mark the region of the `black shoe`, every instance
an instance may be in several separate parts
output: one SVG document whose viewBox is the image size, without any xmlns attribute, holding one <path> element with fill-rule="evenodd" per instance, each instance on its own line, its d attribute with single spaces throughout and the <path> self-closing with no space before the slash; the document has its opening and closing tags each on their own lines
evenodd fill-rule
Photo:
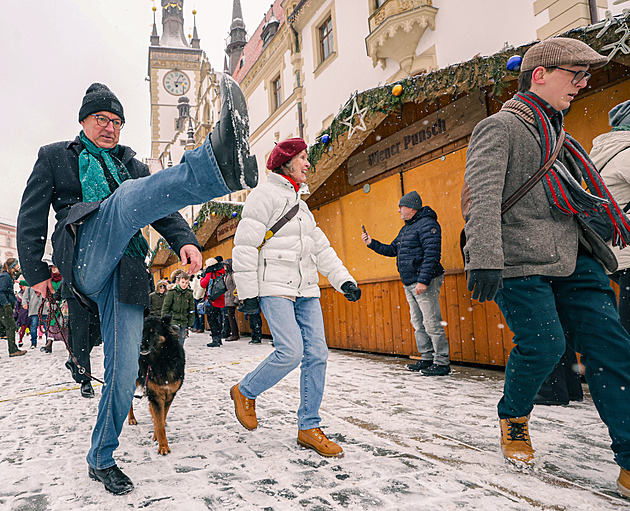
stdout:
<svg viewBox="0 0 630 511">
<path fill-rule="evenodd" d="M 222 343 L 221 342 L 214 341 L 210 343 L 207 343 L 206 347 L 221 347 L 222 345 Z"/>
<path fill-rule="evenodd" d="M 82 397 L 87 398 L 94 398 L 95 394 L 92 386 L 90 380 L 88 380 L 81 383 L 81 389 L 80 389 Z"/>
<path fill-rule="evenodd" d="M 258 169 L 255 156 L 249 155 L 249 118 L 245 98 L 239 86 L 230 75 L 224 73 L 220 81 L 221 111 L 219 120 L 209 136 L 211 145 L 222 175 L 228 187 L 233 191 L 255 187 L 258 181 Z"/>
<path fill-rule="evenodd" d="M 432 364 L 429 368 L 421 369 L 421 373 L 426 376 L 439 376 L 448 375 L 451 371 L 450 364 L 444 365 Z"/>
<path fill-rule="evenodd" d="M 418 372 L 423 369 L 429 368 L 433 363 L 433 360 L 421 360 L 413 364 L 408 364 L 407 366 L 408 370 L 412 371 L 413 372 Z"/>
<path fill-rule="evenodd" d="M 114 466 L 100 470 L 88 466 L 88 474 L 91 479 L 102 482 L 104 485 L 106 490 L 116 495 L 122 495 L 130 492 L 135 488 L 129 477 L 124 474 L 115 464 Z"/>
<path fill-rule="evenodd" d="M 251 340 L 250 340 L 248 344 L 261 344 L 262 342 L 261 340 L 257 339 L 253 339 Z"/>
</svg>

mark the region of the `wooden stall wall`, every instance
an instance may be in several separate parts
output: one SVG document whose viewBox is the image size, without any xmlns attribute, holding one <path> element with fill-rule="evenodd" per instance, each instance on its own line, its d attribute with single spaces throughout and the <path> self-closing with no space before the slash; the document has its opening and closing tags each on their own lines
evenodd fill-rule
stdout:
<svg viewBox="0 0 630 511">
<path fill-rule="evenodd" d="M 321 300 L 328 345 L 333 348 L 409 356 L 418 356 L 408 307 L 403 286 L 399 279 L 376 282 L 361 283 L 362 297 L 358 302 L 350 303 L 330 286 L 323 287 Z M 503 322 L 503 316 L 494 302 L 487 303 L 472 302 L 466 284 L 464 274 L 446 275 L 440 298 L 440 303 L 447 336 L 449 340 L 452 361 L 502 366 L 506 364 L 509 353 L 513 346 L 511 332 Z"/>
</svg>

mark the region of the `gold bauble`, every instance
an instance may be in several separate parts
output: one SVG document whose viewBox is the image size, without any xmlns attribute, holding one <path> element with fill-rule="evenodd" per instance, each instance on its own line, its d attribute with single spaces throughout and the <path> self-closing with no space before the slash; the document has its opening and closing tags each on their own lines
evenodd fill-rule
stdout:
<svg viewBox="0 0 630 511">
<path fill-rule="evenodd" d="M 398 84 L 392 88 L 392 94 L 397 97 L 401 95 L 403 91 L 403 89 L 402 85 Z"/>
</svg>

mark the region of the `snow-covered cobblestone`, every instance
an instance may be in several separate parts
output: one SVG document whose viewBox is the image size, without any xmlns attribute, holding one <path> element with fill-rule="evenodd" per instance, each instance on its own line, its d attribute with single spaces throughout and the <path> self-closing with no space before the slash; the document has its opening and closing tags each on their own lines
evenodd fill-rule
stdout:
<svg viewBox="0 0 630 511">
<path fill-rule="evenodd" d="M 207 349 L 208 335 L 192 333 L 186 344 L 187 368 L 185 381 L 169 412 L 167 432 L 171 455 L 158 456 L 146 399 L 133 404 L 138 426 L 125 425 L 116 457 L 119 465 L 136 483 L 134 492 L 117 498 L 88 478 L 85 458 L 99 399 L 83 399 L 64 366 L 67 354 L 59 342 L 50 356 L 35 349 L 22 357 L 8 359 L 5 341 L 0 342 L 0 368 L 3 384 L 0 390 L 0 508 L 10 510 L 106 510 L 135 509 L 168 510 L 356 510 L 451 510 L 630 509 L 630 504 L 614 492 L 618 470 L 609 447 L 610 439 L 588 395 L 584 402 L 564 407 L 537 407 L 533 412 L 530 431 L 538 459 L 535 469 L 521 472 L 504 463 L 500 454 L 496 405 L 502 389 L 502 372 L 454 365 L 451 376 L 430 378 L 406 371 L 407 359 L 337 351 L 330 352 L 326 390 L 321 410 L 322 430 L 346 450 L 343 459 L 327 459 L 296 445 L 296 414 L 299 398 L 299 370 L 257 399 L 259 429 L 248 433 L 235 419 L 228 390 L 273 350 L 268 341 L 259 346 L 247 344 L 248 338 Z M 93 351 L 95 376 L 102 376 L 102 348 Z M 100 396 L 100 384 L 95 384 L 96 396 Z"/>
</svg>

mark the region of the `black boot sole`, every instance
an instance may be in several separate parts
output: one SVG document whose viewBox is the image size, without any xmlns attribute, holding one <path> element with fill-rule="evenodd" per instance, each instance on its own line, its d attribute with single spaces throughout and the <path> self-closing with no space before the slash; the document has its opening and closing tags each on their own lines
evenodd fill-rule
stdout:
<svg viewBox="0 0 630 511">
<path fill-rule="evenodd" d="M 249 118 L 245 98 L 239 86 L 229 75 L 224 73 L 220 82 L 220 92 L 222 103 L 220 119 L 210 135 L 210 141 L 222 174 L 227 186 L 233 191 L 255 187 L 258 181 L 258 170 L 255 156 L 249 155 Z"/>
</svg>

